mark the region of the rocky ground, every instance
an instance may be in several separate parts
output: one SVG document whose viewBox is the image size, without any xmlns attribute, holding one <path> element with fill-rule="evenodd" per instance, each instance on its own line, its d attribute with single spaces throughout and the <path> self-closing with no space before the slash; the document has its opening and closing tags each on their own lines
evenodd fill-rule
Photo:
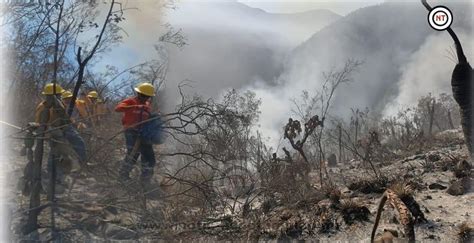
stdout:
<svg viewBox="0 0 474 243">
<path fill-rule="evenodd" d="M 474 209 L 473 204 L 474 195 L 472 189 L 472 180 L 469 182 L 471 189 L 467 190 L 461 195 L 455 195 L 448 189 L 457 179 L 450 170 L 443 171 L 443 169 L 438 167 L 424 171 L 427 168 L 423 166 L 426 161 L 423 155 L 440 155 L 440 159 L 437 164 L 445 163 L 449 163 L 446 155 L 451 154 L 465 154 L 465 152 L 457 146 L 450 148 L 446 148 L 430 151 L 417 158 L 404 162 L 404 160 L 398 161 L 383 168 L 382 171 L 389 175 L 395 171 L 405 170 L 405 174 L 413 174 L 419 184 L 417 189 L 414 194 L 415 200 L 419 203 L 424 214 L 428 222 L 415 225 L 415 231 L 416 239 L 422 242 L 457 242 L 459 229 L 460 225 L 465 222 L 473 222 Z M 355 197 L 359 199 L 362 204 L 367 205 L 372 215 L 369 221 L 357 225 L 352 232 L 342 231 L 337 231 L 332 235 L 328 235 L 323 238 L 342 241 L 352 238 L 363 241 L 367 241 L 372 230 L 374 218 L 381 195 L 380 193 L 372 193 L 368 194 L 356 193 Z M 403 228 L 394 217 L 397 213 L 386 204 L 386 210 L 383 212 L 381 222 L 378 228 L 380 233 L 385 229 L 395 229 L 399 232 L 403 232 Z M 347 191 L 349 194 L 354 192 Z"/>
<path fill-rule="evenodd" d="M 170 225 L 174 232 L 181 231 L 171 237 L 193 238 L 202 241 L 209 241 L 227 239 L 255 240 L 290 239 L 320 240 L 326 242 L 369 242 L 377 207 L 384 188 L 379 190 L 369 181 L 368 189 L 361 186 L 355 187 L 354 182 L 373 179 L 369 168 L 357 161 L 351 161 L 330 169 L 329 175 L 337 188 L 337 201 L 331 195 L 311 197 L 294 205 L 282 205 L 275 201 L 272 205 L 262 200 L 255 200 L 248 213 L 243 217 L 241 212 L 213 217 L 215 221 L 206 225 L 207 229 L 187 234 L 187 230 L 175 225 Z M 380 169 L 380 174 L 386 177 L 390 184 L 396 181 L 408 184 L 413 188 L 413 196 L 428 221 L 415 224 L 415 235 L 418 242 L 457 242 L 459 238 L 459 227 L 466 222 L 472 227 L 474 211 L 472 204 L 474 198 L 471 168 L 460 172 L 456 169 L 460 162 L 467 159 L 467 152 L 460 139 L 460 132 L 456 130 L 437 135 L 435 143 L 430 149 L 411 154 L 401 159 L 386 162 Z M 116 166 L 111 166 L 110 171 L 104 169 L 92 171 L 93 177 L 85 173 L 68 177 L 68 187 L 58 197 L 61 204 L 57 226 L 67 232 L 61 235 L 62 239 L 71 239 L 83 241 L 99 241 L 105 239 L 129 240 L 136 239 L 152 239 L 167 226 L 147 225 L 143 218 L 143 212 L 135 212 L 144 204 L 152 223 L 159 222 L 160 218 L 169 214 L 167 204 L 177 203 L 165 199 L 161 191 L 141 198 L 139 187 L 132 185 L 126 188 L 112 180 Z M 49 209 L 44 210 L 39 219 L 44 228 L 26 236 L 21 236 L 19 229 L 28 207 L 29 197 L 24 196 L 18 188 L 18 180 L 23 174 L 26 158 L 19 155 L 22 144 L 13 142 L 8 145 L 11 152 L 2 155 L 2 161 L 10 161 L 3 166 L 7 173 L 7 187 L 2 200 L 8 210 L 11 233 L 11 240 L 31 239 L 48 240 L 50 233 L 48 226 Z M 379 233 L 386 229 L 398 230 L 400 238 L 404 237 L 403 228 L 398 221 L 398 213 L 386 203 L 378 229 Z M 314 171 L 309 176 L 314 180 L 311 184 L 317 185 L 318 172 Z M 113 154 L 106 154 L 110 158 L 120 157 L 122 151 L 118 150 Z M 348 208 L 360 208 L 357 212 L 347 212 Z"/>
</svg>

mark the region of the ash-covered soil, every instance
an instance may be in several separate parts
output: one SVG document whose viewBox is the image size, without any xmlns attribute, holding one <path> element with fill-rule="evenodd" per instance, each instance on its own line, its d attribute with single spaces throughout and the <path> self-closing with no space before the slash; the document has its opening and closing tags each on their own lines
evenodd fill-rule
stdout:
<svg viewBox="0 0 474 243">
<path fill-rule="evenodd" d="M 98 165 L 91 165 L 88 171 L 69 175 L 63 193 L 58 194 L 58 214 L 55 226 L 60 230 L 59 239 L 63 241 L 142 240 L 185 240 L 204 241 L 227 240 L 317 240 L 325 242 L 369 242 L 379 201 L 384 190 L 396 183 L 407 184 L 427 221 L 414 224 L 416 240 L 420 242 L 459 242 L 459 229 L 463 223 L 471 227 L 470 233 L 472 238 L 473 209 L 472 168 L 460 172 L 459 164 L 468 159 L 468 152 L 462 142 L 460 130 L 452 130 L 436 135 L 429 149 L 406 155 L 402 158 L 376 163 L 379 170 L 380 185 L 369 166 L 359 161 L 349 161 L 330 168 L 328 174 L 334 188 L 323 192 L 319 187 L 319 171 L 312 171 L 309 176 L 311 188 L 306 198 L 291 204 L 282 203 L 278 195 L 271 199 L 259 196 L 246 208 L 242 207 L 242 201 L 238 201 L 235 212 L 211 213 L 188 209 L 189 221 L 176 217 L 178 205 L 184 203 L 173 199 L 173 189 L 162 187 L 144 196 L 143 191 L 137 184 L 123 185 L 115 180 L 118 160 L 124 152 L 122 148 L 108 154 L 110 166 L 105 168 Z M 10 213 L 11 240 L 16 241 L 31 239 L 45 241 L 50 239 L 50 209 L 44 209 L 40 216 L 40 229 L 25 236 L 19 231 L 28 211 L 29 197 L 21 194 L 18 181 L 22 177 L 27 158 L 20 156 L 21 143 L 9 143 L 9 153 L 3 155 L 2 161 L 6 161 L 7 179 L 6 198 L 2 199 Z M 406 237 L 397 212 L 386 202 L 378 230 L 378 235 L 385 229 L 397 230 L 402 241 Z M 164 168 L 156 170 L 156 177 L 162 180 Z M 46 196 L 42 193 L 42 201 L 46 203 Z M 190 224 L 183 226 L 183 221 Z"/>
</svg>

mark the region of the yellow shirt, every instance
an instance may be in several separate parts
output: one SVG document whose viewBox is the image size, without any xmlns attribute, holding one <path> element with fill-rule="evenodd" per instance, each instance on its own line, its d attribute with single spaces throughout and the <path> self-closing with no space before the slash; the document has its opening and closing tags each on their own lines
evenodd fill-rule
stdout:
<svg viewBox="0 0 474 243">
<path fill-rule="evenodd" d="M 97 103 L 97 114 L 102 116 L 103 115 L 107 114 L 108 112 L 107 106 L 104 101 L 99 99 Z"/>
<path fill-rule="evenodd" d="M 69 118 L 61 118 L 61 112 L 60 114 L 58 110 L 55 109 L 62 109 L 62 113 L 65 113 L 65 109 L 62 103 L 60 103 L 58 108 L 52 108 L 54 107 L 49 108 L 49 118 L 46 124 L 46 125 L 51 126 L 61 126 L 65 124 L 70 122 Z M 35 122 L 37 123 L 41 123 L 41 113 L 46 109 L 45 105 L 45 101 L 43 101 L 36 107 L 35 118 Z"/>
<path fill-rule="evenodd" d="M 98 125 L 98 124 L 102 118 L 103 115 L 107 114 L 107 107 L 105 103 L 100 99 L 96 99 L 94 103 L 89 97 L 84 100 L 84 104 L 85 110 L 89 116 L 92 124 L 94 126 Z"/>
</svg>

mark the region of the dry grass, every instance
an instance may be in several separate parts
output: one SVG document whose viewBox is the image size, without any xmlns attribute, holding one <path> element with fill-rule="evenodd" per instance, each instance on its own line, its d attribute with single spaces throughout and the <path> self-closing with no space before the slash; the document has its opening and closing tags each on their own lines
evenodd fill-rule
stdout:
<svg viewBox="0 0 474 243">
<path fill-rule="evenodd" d="M 379 176 L 381 177 L 372 177 L 359 179 L 353 182 L 347 186 L 350 190 L 357 191 L 361 192 L 365 194 L 376 193 L 383 193 L 387 187 L 388 183 L 389 184 L 390 180 L 389 178 L 384 176 Z"/>
<path fill-rule="evenodd" d="M 324 211 L 320 214 L 319 219 L 319 233 L 327 233 L 331 232 L 332 229 L 337 227 L 336 220 L 335 221 L 336 216 L 330 211 Z"/>
<path fill-rule="evenodd" d="M 356 221 L 367 221 L 370 214 L 370 212 L 368 208 L 362 204 L 352 199 L 346 199 L 341 201 L 340 208 L 341 213 L 345 223 L 350 225 L 354 223 Z"/>
<path fill-rule="evenodd" d="M 457 178 L 461 178 L 466 177 L 471 175 L 471 171 L 472 167 L 470 163 L 465 160 L 462 160 L 457 163 L 453 170 L 454 174 Z"/>
<path fill-rule="evenodd" d="M 390 186 L 390 188 L 402 201 L 410 211 L 410 212 L 415 219 L 415 222 L 426 222 L 426 219 L 423 212 L 422 211 L 420 206 L 417 202 L 414 197 L 414 190 L 412 185 L 408 183 L 398 181 L 400 182 L 396 182 Z"/>
<path fill-rule="evenodd" d="M 407 185 L 406 183 L 400 182 L 396 182 L 390 186 L 390 189 L 394 191 L 397 195 L 399 197 L 403 200 L 403 198 L 412 197 L 414 193 L 414 191 L 411 186 Z"/>
<path fill-rule="evenodd" d="M 322 188 L 325 196 L 330 199 L 333 204 L 339 204 L 342 197 L 342 194 L 340 190 L 334 185 L 330 185 Z"/>
</svg>

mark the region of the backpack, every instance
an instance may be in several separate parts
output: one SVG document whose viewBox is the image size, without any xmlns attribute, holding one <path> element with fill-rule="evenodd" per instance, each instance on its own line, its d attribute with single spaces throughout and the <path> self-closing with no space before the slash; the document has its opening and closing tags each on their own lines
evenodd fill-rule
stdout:
<svg viewBox="0 0 474 243">
<path fill-rule="evenodd" d="M 150 115 L 147 122 L 143 123 L 140 129 L 140 137 L 142 142 L 148 144 L 161 144 L 164 142 L 163 135 L 163 122 L 160 115 L 156 114 L 150 114 Z"/>
</svg>

